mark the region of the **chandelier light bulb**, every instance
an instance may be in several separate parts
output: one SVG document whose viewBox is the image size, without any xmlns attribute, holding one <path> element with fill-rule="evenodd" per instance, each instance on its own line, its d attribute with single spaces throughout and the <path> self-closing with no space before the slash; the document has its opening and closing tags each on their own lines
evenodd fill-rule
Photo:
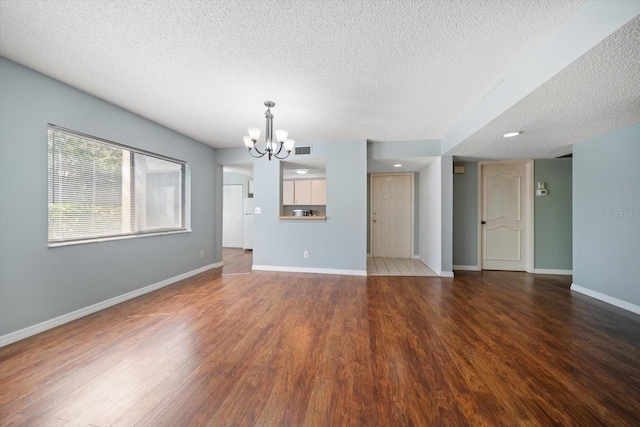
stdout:
<svg viewBox="0 0 640 427">
<path fill-rule="evenodd" d="M 248 132 L 250 139 L 254 141 L 258 141 L 261 131 L 259 128 L 255 127 L 250 127 L 249 129 L 248 127 Z"/>
<path fill-rule="evenodd" d="M 276 138 L 279 143 L 284 143 L 288 136 L 288 131 L 283 129 L 278 129 L 274 132 L 276 133 Z"/>
<path fill-rule="evenodd" d="M 286 139 L 284 142 L 284 149 L 288 152 L 292 151 L 294 147 L 295 143 L 296 142 L 292 139 Z"/>
</svg>

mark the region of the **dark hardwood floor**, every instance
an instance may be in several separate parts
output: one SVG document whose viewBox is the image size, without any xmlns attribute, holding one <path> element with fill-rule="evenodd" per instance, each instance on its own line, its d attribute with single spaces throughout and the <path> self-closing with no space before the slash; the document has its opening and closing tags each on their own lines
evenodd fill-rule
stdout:
<svg viewBox="0 0 640 427">
<path fill-rule="evenodd" d="M 251 253 L 225 252 L 225 267 L 207 272 L 0 349 L 0 425 L 17 425 L 278 426 L 374 426 L 531 426 L 637 426 L 640 422 L 640 317 L 570 291 L 570 277 L 501 272 L 459 272 L 454 280 L 428 277 L 356 277 L 250 271 Z"/>
</svg>

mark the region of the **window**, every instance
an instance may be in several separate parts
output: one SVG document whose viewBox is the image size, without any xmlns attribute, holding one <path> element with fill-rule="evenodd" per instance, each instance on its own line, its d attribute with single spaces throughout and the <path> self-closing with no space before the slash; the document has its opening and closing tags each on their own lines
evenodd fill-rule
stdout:
<svg viewBox="0 0 640 427">
<path fill-rule="evenodd" d="M 186 231 L 185 220 L 185 162 L 142 151 L 55 126 L 48 125 L 48 240 L 50 246 L 132 236 L 181 231 Z"/>
</svg>

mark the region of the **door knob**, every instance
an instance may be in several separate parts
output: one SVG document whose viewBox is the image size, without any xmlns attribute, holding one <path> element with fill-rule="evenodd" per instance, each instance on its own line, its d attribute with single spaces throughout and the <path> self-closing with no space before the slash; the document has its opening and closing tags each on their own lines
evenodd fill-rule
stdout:
<svg viewBox="0 0 640 427">
<path fill-rule="evenodd" d="M 482 225 L 486 224 L 486 221 L 481 221 L 481 223 Z"/>
</svg>

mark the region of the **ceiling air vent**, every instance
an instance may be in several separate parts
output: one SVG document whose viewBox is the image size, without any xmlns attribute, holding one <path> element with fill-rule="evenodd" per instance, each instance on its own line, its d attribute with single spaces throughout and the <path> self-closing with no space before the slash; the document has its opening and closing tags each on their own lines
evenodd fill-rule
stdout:
<svg viewBox="0 0 640 427">
<path fill-rule="evenodd" d="M 305 155 L 311 155 L 311 146 L 296 146 L 295 149 L 294 155 L 298 156 Z"/>
</svg>

